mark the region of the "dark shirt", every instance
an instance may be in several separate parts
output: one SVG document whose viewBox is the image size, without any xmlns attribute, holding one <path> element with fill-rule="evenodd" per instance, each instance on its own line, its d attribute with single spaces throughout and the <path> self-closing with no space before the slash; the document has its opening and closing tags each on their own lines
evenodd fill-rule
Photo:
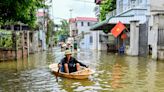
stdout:
<svg viewBox="0 0 164 92">
<path fill-rule="evenodd" d="M 81 64 L 79 65 L 81 66 L 88 67 L 86 65 L 78 61 L 73 57 L 70 58 L 69 63 L 67 63 L 67 59 L 68 58 L 64 57 L 59 64 L 61 64 L 63 67 L 66 62 L 68 65 L 69 71 L 70 73 L 73 72 L 77 71 L 76 66 L 77 63 Z"/>
</svg>

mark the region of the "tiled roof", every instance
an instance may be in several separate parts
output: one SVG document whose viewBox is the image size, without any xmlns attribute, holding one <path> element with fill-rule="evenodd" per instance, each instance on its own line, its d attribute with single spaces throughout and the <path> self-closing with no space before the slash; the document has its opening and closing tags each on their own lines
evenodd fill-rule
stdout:
<svg viewBox="0 0 164 92">
<path fill-rule="evenodd" d="M 36 15 L 40 17 L 43 16 L 44 16 L 44 12 L 37 12 L 37 14 Z"/>
<path fill-rule="evenodd" d="M 99 20 L 97 18 L 89 17 L 78 17 L 77 16 L 76 21 L 90 21 L 97 22 Z"/>
<path fill-rule="evenodd" d="M 73 23 L 77 20 L 75 18 L 71 18 L 70 17 L 69 22 Z"/>
</svg>

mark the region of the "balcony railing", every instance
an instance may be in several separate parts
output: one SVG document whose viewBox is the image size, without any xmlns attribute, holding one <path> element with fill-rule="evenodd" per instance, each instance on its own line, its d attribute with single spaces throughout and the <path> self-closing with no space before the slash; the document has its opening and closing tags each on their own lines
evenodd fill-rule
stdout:
<svg viewBox="0 0 164 92">
<path fill-rule="evenodd" d="M 117 13 L 116 14 L 116 9 L 112 11 L 107 14 L 106 15 L 106 19 L 107 19 L 116 15 Z"/>
<path fill-rule="evenodd" d="M 120 14 L 131 9 L 147 9 L 147 4 L 139 5 L 141 4 L 132 4 L 128 5 L 130 4 L 125 4 L 122 6 L 117 7 L 117 14 Z"/>
</svg>

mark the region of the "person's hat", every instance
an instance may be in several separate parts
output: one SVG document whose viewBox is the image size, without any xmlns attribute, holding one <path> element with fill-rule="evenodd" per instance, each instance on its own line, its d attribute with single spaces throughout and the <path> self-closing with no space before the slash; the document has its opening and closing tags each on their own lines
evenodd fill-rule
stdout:
<svg viewBox="0 0 164 92">
<path fill-rule="evenodd" d="M 70 50 L 66 50 L 65 53 L 65 55 L 69 55 L 70 54 L 71 55 L 72 54 Z"/>
</svg>

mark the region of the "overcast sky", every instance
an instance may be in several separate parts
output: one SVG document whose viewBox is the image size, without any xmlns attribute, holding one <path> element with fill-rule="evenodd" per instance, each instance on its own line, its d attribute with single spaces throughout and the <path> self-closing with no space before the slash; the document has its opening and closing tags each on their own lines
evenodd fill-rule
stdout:
<svg viewBox="0 0 164 92">
<path fill-rule="evenodd" d="M 71 14 L 73 18 L 76 17 L 95 17 L 93 10 L 95 6 L 94 1 L 95 0 L 53 0 L 53 5 L 51 9 L 50 10 L 51 15 L 53 15 L 55 22 L 59 22 L 61 19 L 59 18 L 62 18 L 67 19 L 71 17 Z M 72 13 L 70 13 L 70 9 L 72 9 Z M 94 3 L 91 3 L 92 2 Z"/>
</svg>

